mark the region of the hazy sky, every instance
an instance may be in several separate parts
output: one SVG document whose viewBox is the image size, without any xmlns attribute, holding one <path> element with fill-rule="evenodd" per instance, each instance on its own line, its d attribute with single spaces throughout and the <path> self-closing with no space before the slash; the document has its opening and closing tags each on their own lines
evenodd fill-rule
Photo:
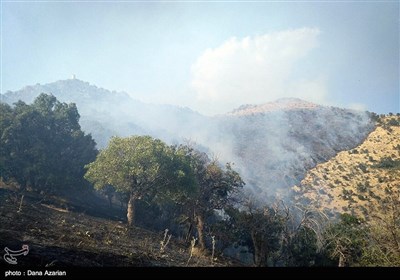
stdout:
<svg viewBox="0 0 400 280">
<path fill-rule="evenodd" d="M 166 103 L 188 106 L 205 114 L 224 113 L 242 104 L 267 102 L 282 97 L 292 96 L 324 104 L 364 109 L 380 113 L 399 112 L 399 1 L 364 1 L 248 2 L 131 2 L 27 1 L 22 2 L 2 1 L 2 31 L 1 92 L 19 89 L 27 85 L 42 84 L 70 78 L 71 74 L 76 74 L 77 78 L 111 90 L 126 91 L 134 97 L 147 102 Z"/>
</svg>

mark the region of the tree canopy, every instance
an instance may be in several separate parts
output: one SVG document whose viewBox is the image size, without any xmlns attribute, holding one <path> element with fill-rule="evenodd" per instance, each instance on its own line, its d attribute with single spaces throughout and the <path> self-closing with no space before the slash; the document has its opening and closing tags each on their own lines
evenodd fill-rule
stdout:
<svg viewBox="0 0 400 280">
<path fill-rule="evenodd" d="M 95 159 L 97 153 L 96 144 L 90 135 L 86 135 L 81 130 L 79 123 L 79 114 L 75 103 L 68 104 L 59 102 L 53 95 L 40 94 L 30 106 L 21 101 L 15 103 L 13 107 L 4 103 L 0 103 L 0 174 L 3 180 L 16 180 L 23 188 L 28 187 L 39 190 L 54 191 L 67 187 L 80 187 L 88 184 L 83 178 L 85 165 Z"/>
<path fill-rule="evenodd" d="M 111 184 L 118 191 L 129 195 L 127 216 L 129 225 L 134 224 L 134 219 L 135 201 L 141 199 L 151 199 L 163 197 L 173 197 L 195 191 L 196 185 L 190 165 L 187 156 L 176 149 L 167 145 L 159 139 L 155 139 L 149 136 L 132 136 L 127 138 L 113 137 L 110 142 L 107 148 L 101 151 L 95 161 L 87 165 L 87 171 L 85 178 L 94 184 L 96 189 L 102 189 Z"/>
<path fill-rule="evenodd" d="M 190 197 L 188 197 L 187 203 L 188 215 L 195 224 L 197 229 L 199 244 L 202 249 L 206 248 L 204 229 L 207 218 L 213 215 L 215 210 L 221 210 L 231 206 L 234 201 L 234 195 L 245 185 L 238 172 L 234 171 L 230 163 L 226 163 L 225 167 L 221 165 L 216 159 L 212 160 L 206 154 L 195 149 L 187 145 L 183 145 L 178 148 L 184 153 L 189 156 L 191 165 L 194 171 L 195 176 L 199 191 Z"/>
</svg>

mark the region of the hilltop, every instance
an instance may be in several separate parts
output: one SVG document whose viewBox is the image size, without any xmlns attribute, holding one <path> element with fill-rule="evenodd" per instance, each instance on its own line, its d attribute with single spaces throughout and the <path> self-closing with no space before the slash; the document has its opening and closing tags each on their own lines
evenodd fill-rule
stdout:
<svg viewBox="0 0 400 280">
<path fill-rule="evenodd" d="M 273 102 L 269 102 L 264 104 L 258 105 L 243 105 L 229 113 L 226 115 L 232 115 L 239 116 L 253 114 L 270 112 L 277 111 L 285 111 L 303 109 L 314 109 L 320 106 L 313 103 L 302 100 L 298 98 L 282 98 Z"/>
</svg>

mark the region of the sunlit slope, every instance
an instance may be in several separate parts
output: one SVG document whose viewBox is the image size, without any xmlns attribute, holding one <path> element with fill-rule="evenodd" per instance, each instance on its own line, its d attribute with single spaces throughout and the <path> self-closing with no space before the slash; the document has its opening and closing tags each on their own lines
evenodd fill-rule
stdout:
<svg viewBox="0 0 400 280">
<path fill-rule="evenodd" d="M 371 132 L 364 142 L 355 149 L 341 152 L 329 161 L 318 165 L 307 173 L 306 177 L 302 180 L 300 185 L 293 188 L 297 202 L 304 205 L 308 205 L 331 214 L 344 213 L 352 213 L 367 219 L 376 214 L 383 204 L 398 198 L 400 187 L 400 116 L 386 116 L 379 119 L 377 128 Z"/>
</svg>

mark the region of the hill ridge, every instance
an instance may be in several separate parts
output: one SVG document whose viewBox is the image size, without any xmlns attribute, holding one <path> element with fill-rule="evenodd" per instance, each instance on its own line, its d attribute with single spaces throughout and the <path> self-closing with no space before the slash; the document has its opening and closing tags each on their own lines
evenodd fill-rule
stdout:
<svg viewBox="0 0 400 280">
<path fill-rule="evenodd" d="M 40 86 L 29 87 L 14 93 L 8 92 L 4 101 L 10 102 L 24 96 L 26 102 L 31 102 L 34 95 L 41 93 L 42 89 L 53 94 L 63 102 L 75 102 L 80 115 L 80 124 L 85 133 L 91 133 L 100 148 L 105 147 L 112 135 L 124 137 L 132 135 L 150 135 L 169 143 L 181 143 L 188 139 L 195 142 L 202 151 L 218 156 L 222 162 L 233 162 L 246 182 L 246 190 L 265 202 L 272 196 L 288 197 L 290 188 L 304 178 L 306 171 L 342 151 L 357 146 L 375 126 L 368 113 L 334 107 L 328 107 L 294 98 L 285 98 L 261 105 L 248 105 L 234 113 L 210 117 L 202 115 L 188 108 L 183 108 L 171 105 L 158 105 L 145 103 L 135 100 L 124 94 L 119 95 L 105 89 L 101 89 L 84 81 L 68 79 Z"/>
<path fill-rule="evenodd" d="M 323 107 L 323 106 L 303 100 L 298 98 L 294 98 L 290 97 L 291 98 L 280 98 L 274 101 L 269 102 L 257 105 L 247 104 L 248 105 L 243 105 L 226 114 L 229 115 L 233 115 L 237 116 L 271 112 L 282 111 L 296 110 L 303 109 L 315 109 Z"/>
</svg>

